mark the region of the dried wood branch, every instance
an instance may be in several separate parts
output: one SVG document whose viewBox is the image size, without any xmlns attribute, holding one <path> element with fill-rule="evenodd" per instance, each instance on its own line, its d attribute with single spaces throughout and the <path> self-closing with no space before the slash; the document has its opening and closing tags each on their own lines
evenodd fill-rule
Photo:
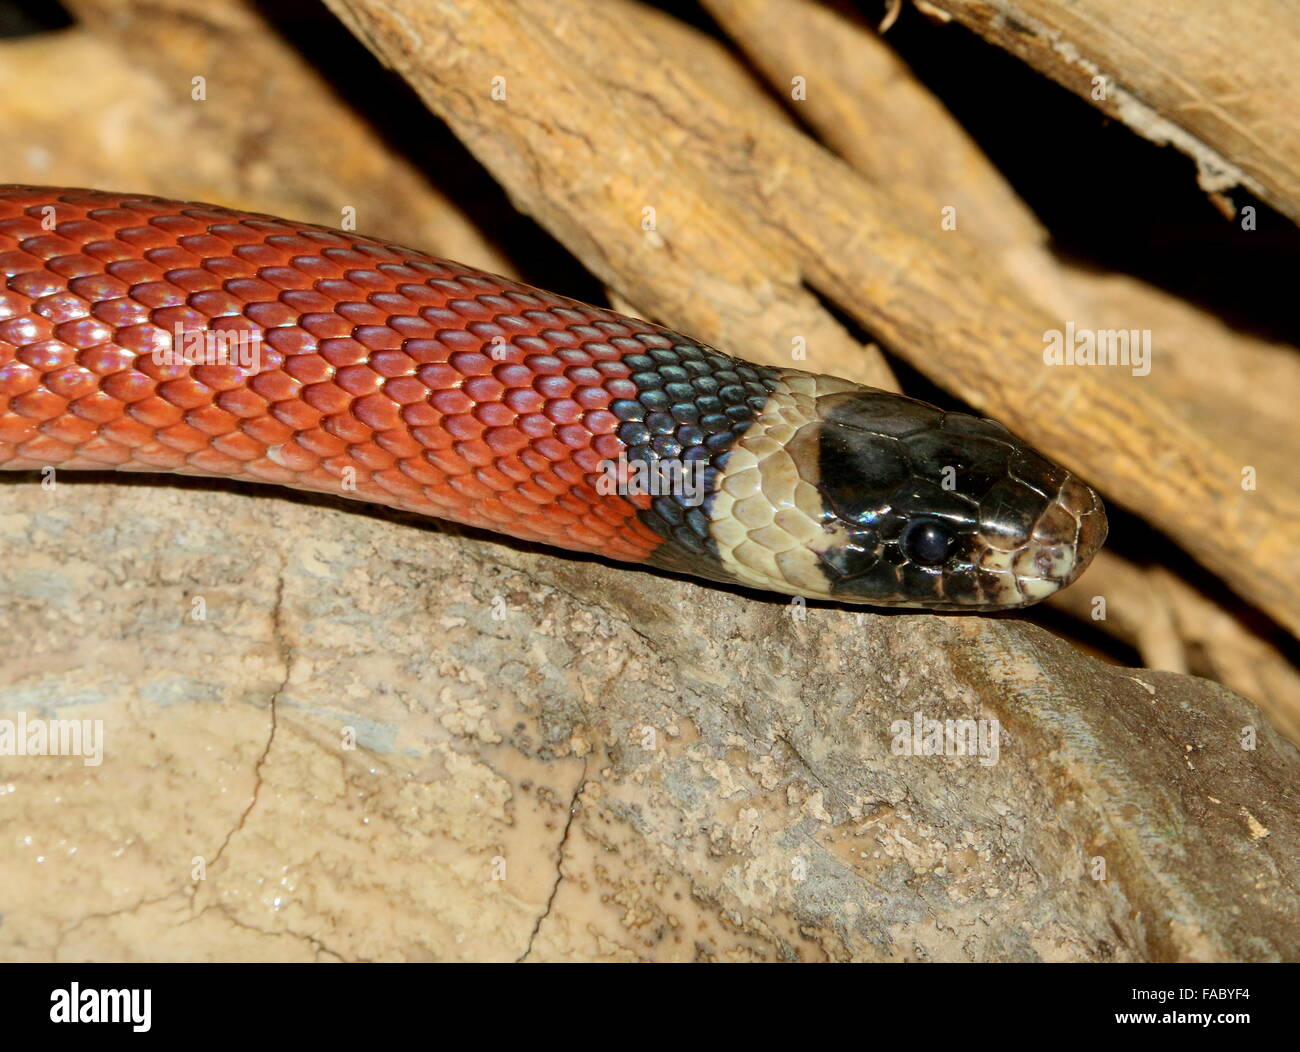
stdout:
<svg viewBox="0 0 1300 1052">
<path fill-rule="evenodd" d="M 343 208 L 353 208 L 359 230 L 405 241 L 501 273 L 511 273 L 513 264 L 361 115 L 344 102 L 337 91 L 307 59 L 277 35 L 251 2 L 216 0 L 197 8 L 184 0 L 154 0 L 145 6 L 104 0 L 68 0 L 81 24 L 58 35 L 5 43 L 0 69 L 7 104 L 25 107 L 24 120 L 8 120 L 0 133 L 14 143 L 6 179 L 41 184 L 89 185 L 219 203 L 339 226 Z M 204 77 L 204 99 L 192 98 L 194 77 Z M 292 100 L 292 121 L 274 103 Z"/>
<path fill-rule="evenodd" d="M 926 0 L 995 44 L 1005 49 L 1155 143 L 1173 145 L 1196 161 L 1201 187 L 1214 194 L 1240 184 L 1295 221 L 1300 221 L 1300 131 L 1294 118 L 1296 98 L 1300 96 L 1300 10 L 1291 4 L 1254 0 L 1227 5 L 1210 0 L 1185 0 L 1176 4 L 1132 3 L 1122 0 Z"/>
</svg>

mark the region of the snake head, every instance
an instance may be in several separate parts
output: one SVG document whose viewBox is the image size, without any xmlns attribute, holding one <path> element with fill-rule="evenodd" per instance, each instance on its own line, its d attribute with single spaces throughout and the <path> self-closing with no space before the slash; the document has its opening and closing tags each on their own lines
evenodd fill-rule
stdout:
<svg viewBox="0 0 1300 1052">
<path fill-rule="evenodd" d="M 712 487 L 703 508 L 672 507 L 673 497 L 660 498 L 646 516 L 666 543 L 653 554 L 656 565 L 789 594 L 855 603 L 951 609 L 998 609 L 1034 603 L 1076 579 L 1106 538 L 1106 515 L 1096 494 L 1062 467 L 1052 463 L 996 423 L 833 377 L 786 369 L 764 369 L 745 404 L 732 407 L 737 423 L 708 462 Z"/>
<path fill-rule="evenodd" d="M 818 398 L 816 486 L 823 500 L 825 540 L 818 554 L 832 596 L 845 601 L 945 609 L 1010 608 L 1037 602 L 1078 578 L 1104 541 L 1108 529 L 1102 502 L 1089 487 L 990 420 L 941 410 L 921 401 L 863 388 Z"/>
<path fill-rule="evenodd" d="M 883 606 L 920 606 L 938 610 L 996 610 L 1036 602 L 1079 577 L 1106 538 L 1106 514 L 1093 490 L 995 423 L 830 377 L 789 370 L 774 372 L 771 395 L 719 464 L 719 480 L 707 506 L 708 534 L 723 579 L 804 596 Z M 706 577 L 711 572 L 696 562 L 689 569 Z"/>
</svg>

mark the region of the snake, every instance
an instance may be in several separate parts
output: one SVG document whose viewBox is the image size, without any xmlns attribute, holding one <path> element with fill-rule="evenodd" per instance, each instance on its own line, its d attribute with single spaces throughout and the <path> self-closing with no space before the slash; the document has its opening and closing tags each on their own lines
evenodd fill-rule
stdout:
<svg viewBox="0 0 1300 1052">
<path fill-rule="evenodd" d="M 844 603 L 946 610 L 995 610 L 1035 603 L 1077 579 L 1106 539 L 1106 511 L 1094 489 L 995 422 L 831 376 L 742 360 L 668 328 L 372 237 L 220 206 L 99 190 L 3 185 L 0 193 L 0 469 L 110 470 L 211 476 L 338 495 L 500 533 L 525 541 L 768 592 Z"/>
</svg>

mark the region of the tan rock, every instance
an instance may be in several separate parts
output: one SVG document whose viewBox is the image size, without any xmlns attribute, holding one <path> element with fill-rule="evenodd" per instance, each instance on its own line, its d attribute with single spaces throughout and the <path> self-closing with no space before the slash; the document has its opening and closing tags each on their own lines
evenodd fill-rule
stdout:
<svg viewBox="0 0 1300 1052">
<path fill-rule="evenodd" d="M 450 536 L 399 515 L 325 500 L 187 480 L 170 485 L 62 476 L 51 492 L 29 476 L 0 478 L 0 627 L 11 642 L 0 662 L 0 718 L 104 720 L 103 763 L 65 756 L 0 756 L 0 959 L 685 960 L 963 960 L 1296 959 L 1299 757 L 1243 698 L 1193 677 L 1101 665 L 1037 628 L 1010 618 L 877 614 L 758 596 L 524 549 L 492 538 Z M 996 764 L 974 756 L 895 756 L 893 723 L 922 718 L 998 721 Z"/>
</svg>

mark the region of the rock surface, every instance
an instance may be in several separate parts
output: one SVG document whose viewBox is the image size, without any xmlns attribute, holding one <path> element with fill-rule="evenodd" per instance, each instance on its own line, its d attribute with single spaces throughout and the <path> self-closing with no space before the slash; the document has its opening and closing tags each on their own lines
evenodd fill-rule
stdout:
<svg viewBox="0 0 1300 1052">
<path fill-rule="evenodd" d="M 484 959 L 998 960 L 1297 959 L 1300 757 L 1245 700 L 1201 679 L 1101 665 L 1040 629 L 1011 619 L 879 614 L 781 601 L 524 549 L 487 537 L 454 536 L 382 511 L 249 487 L 65 475 L 49 490 L 31 476 L 0 478 L 0 624 L 10 643 L 0 661 L 0 718 L 104 720 L 103 763 L 64 756 L 0 756 L 0 957 L 11 960 Z M 896 755 L 894 721 L 922 718 L 998 720 L 996 755 Z"/>
</svg>

